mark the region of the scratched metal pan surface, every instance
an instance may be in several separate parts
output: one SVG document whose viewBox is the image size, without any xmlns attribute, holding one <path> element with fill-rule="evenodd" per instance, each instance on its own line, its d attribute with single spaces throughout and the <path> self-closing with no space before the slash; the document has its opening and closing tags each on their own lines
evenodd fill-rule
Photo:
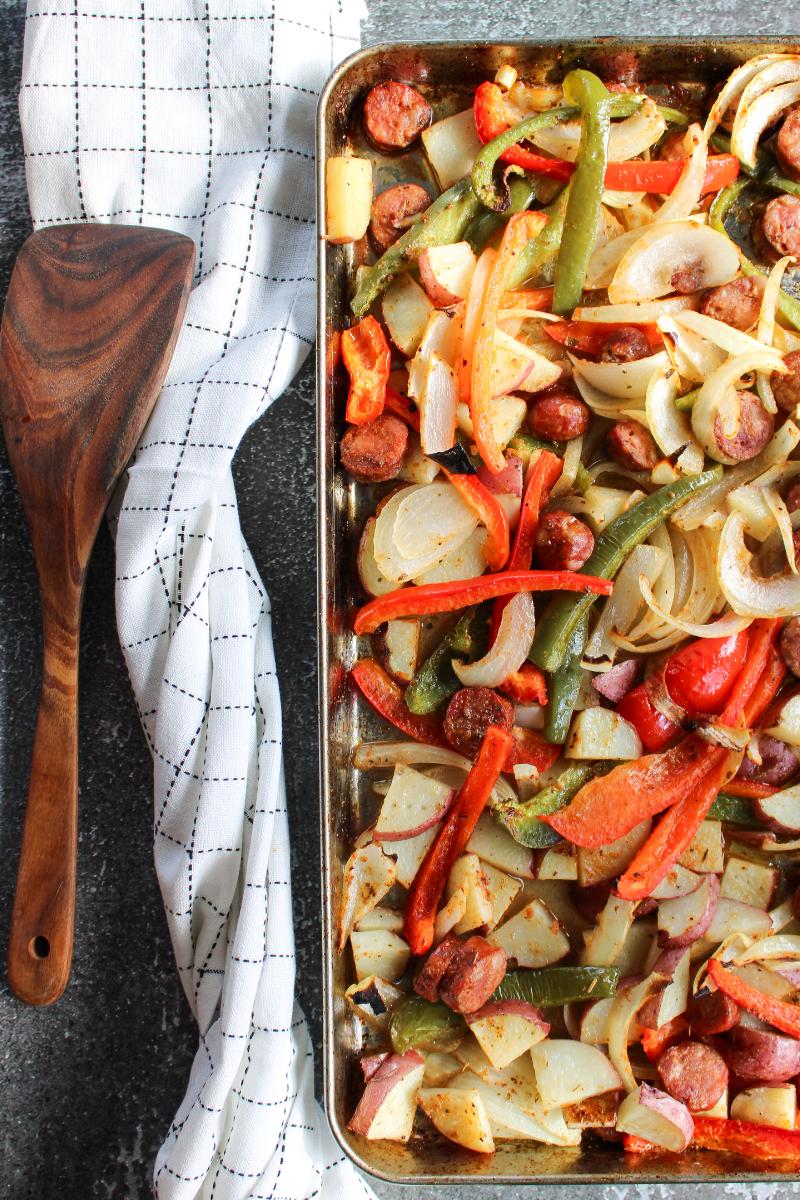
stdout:
<svg viewBox="0 0 800 1200">
<path fill-rule="evenodd" d="M 371 85 L 391 78 L 413 83 L 431 99 L 437 117 L 469 107 L 474 88 L 506 62 L 514 64 L 523 78 L 559 80 L 573 66 L 601 67 L 604 60 L 626 49 L 640 55 L 644 77 L 685 84 L 715 82 L 742 60 L 777 48 L 798 50 L 799 38 L 762 41 L 753 38 L 625 41 L 606 39 L 495 44 L 464 42 L 375 45 L 351 56 L 333 73 L 320 99 L 317 134 L 319 255 L 318 264 L 318 598 L 320 755 L 325 1064 L 325 1102 L 331 1126 L 344 1151 L 364 1170 L 387 1181 L 423 1184 L 505 1183 L 622 1183 L 792 1180 L 792 1176 L 758 1168 L 744 1159 L 698 1151 L 671 1158 L 633 1160 L 613 1144 L 587 1138 L 581 1149 L 559 1149 L 528 1142 L 500 1142 L 494 1156 L 472 1155 L 434 1133 L 419 1132 L 406 1145 L 362 1139 L 346 1129 L 360 1092 L 358 1057 L 366 1045 L 359 1021 L 349 1013 L 343 993 L 353 979 L 349 950 L 337 957 L 334 942 L 343 866 L 350 853 L 352 838 L 375 814 L 376 800 L 365 778 L 351 766 L 352 749 L 359 741 L 388 736 L 386 726 L 357 699 L 347 683 L 347 670 L 365 650 L 351 632 L 352 611 L 365 600 L 354 569 L 358 535 L 379 494 L 376 489 L 356 484 L 342 473 L 334 450 L 343 429 L 345 383 L 335 372 L 335 333 L 349 324 L 348 298 L 353 274 L 358 264 L 353 247 L 331 246 L 325 243 L 324 168 L 326 157 L 346 151 L 369 154 L 360 131 L 359 106 Z M 376 192 L 400 179 L 427 178 L 419 154 L 388 158 L 376 155 Z"/>
</svg>

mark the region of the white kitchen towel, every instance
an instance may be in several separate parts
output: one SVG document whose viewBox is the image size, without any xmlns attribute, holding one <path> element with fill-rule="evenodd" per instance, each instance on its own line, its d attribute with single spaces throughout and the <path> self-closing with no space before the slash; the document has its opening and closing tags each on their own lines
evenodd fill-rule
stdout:
<svg viewBox="0 0 800 1200">
<path fill-rule="evenodd" d="M 155 1190 L 159 1199 L 347 1200 L 372 1194 L 344 1159 L 314 1099 L 312 1053 L 304 1020 L 293 999 L 295 969 L 279 700 L 267 595 L 242 537 L 229 465 L 246 429 L 286 387 L 312 344 L 314 324 L 314 118 L 317 93 L 334 64 L 358 45 L 359 0 L 29 0 L 20 104 L 32 218 L 36 226 L 86 220 L 149 224 L 188 233 L 198 247 L 194 288 L 170 374 L 115 502 L 118 625 L 128 668 L 155 769 L 154 855 L 180 976 L 199 1027 L 200 1043 L 184 1100 L 156 1161 Z"/>
</svg>

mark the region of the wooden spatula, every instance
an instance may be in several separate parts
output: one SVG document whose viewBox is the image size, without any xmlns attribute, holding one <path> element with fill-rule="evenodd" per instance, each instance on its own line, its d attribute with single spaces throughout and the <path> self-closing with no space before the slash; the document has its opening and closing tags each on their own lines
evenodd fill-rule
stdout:
<svg viewBox="0 0 800 1200">
<path fill-rule="evenodd" d="M 80 617 L 87 564 L 103 512 L 152 410 L 176 342 L 189 293 L 195 249 L 189 238 L 156 228 L 79 224 L 38 230 L 24 243 L 14 267 L 0 330 L 0 410 L 8 454 L 25 508 L 40 582 L 44 636 L 43 678 L 8 955 L 9 983 L 18 998 L 41 1006 L 58 1000 L 68 981 L 72 953 L 76 880 L 77 820 L 77 699 Z"/>
</svg>

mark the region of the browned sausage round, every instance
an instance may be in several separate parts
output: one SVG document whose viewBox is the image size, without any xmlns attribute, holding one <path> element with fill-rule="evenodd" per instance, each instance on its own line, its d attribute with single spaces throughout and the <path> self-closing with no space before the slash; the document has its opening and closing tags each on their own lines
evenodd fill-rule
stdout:
<svg viewBox="0 0 800 1200">
<path fill-rule="evenodd" d="M 620 465 L 633 471 L 651 471 L 660 458 L 657 446 L 649 430 L 635 420 L 625 420 L 617 423 L 607 434 L 606 445 L 611 458 Z"/>
<path fill-rule="evenodd" d="M 800 482 L 792 485 L 786 494 L 785 501 L 788 512 L 791 513 L 800 509 Z"/>
<path fill-rule="evenodd" d="M 535 555 L 538 565 L 548 570 L 578 571 L 589 558 L 594 548 L 594 537 L 588 526 L 577 517 L 563 510 L 554 510 L 544 514 L 539 521 L 535 541 Z"/>
<path fill-rule="evenodd" d="M 481 687 L 466 687 L 456 692 L 450 700 L 444 719 L 444 733 L 455 750 L 469 757 L 477 755 L 487 730 L 492 724 L 511 731 L 514 720 L 514 709 L 512 703 L 489 688 Z"/>
<path fill-rule="evenodd" d="M 723 1033 L 734 1027 L 739 1021 L 740 1011 L 735 1002 L 720 990 L 703 992 L 690 998 L 688 1016 L 692 1032 L 705 1036 Z"/>
<path fill-rule="evenodd" d="M 622 326 L 612 333 L 605 342 L 600 357 L 602 362 L 623 363 L 649 357 L 652 353 L 652 349 L 644 332 L 636 326 Z"/>
<path fill-rule="evenodd" d="M 670 281 L 672 289 L 679 294 L 689 294 L 701 288 L 704 275 L 703 261 L 697 257 L 679 265 L 672 273 Z"/>
<path fill-rule="evenodd" d="M 789 374 L 783 375 L 774 373 L 769 377 L 775 399 L 780 408 L 787 412 L 792 412 L 800 402 L 800 351 L 793 351 L 783 357 L 784 364 L 789 368 Z"/>
<path fill-rule="evenodd" d="M 774 428 L 774 418 L 764 407 L 758 395 L 749 391 L 739 391 L 738 396 L 741 414 L 739 427 L 734 437 L 724 436 L 722 418 L 718 414 L 714 421 L 714 437 L 720 452 L 737 461 L 748 461 L 760 453 L 772 436 Z"/>
<path fill-rule="evenodd" d="M 800 677 L 800 617 L 793 617 L 785 625 L 780 638 L 780 649 L 785 662 L 789 670 L 796 676 Z"/>
<path fill-rule="evenodd" d="M 493 946 L 483 937 L 475 934 L 462 943 L 452 958 L 441 982 L 439 992 L 441 1000 L 456 1012 L 465 1013 L 475 1012 L 486 1004 L 505 975 L 507 962 L 505 953 L 502 948 Z"/>
<path fill-rule="evenodd" d="M 439 998 L 439 986 L 444 975 L 460 948 L 462 943 L 454 933 L 448 933 L 438 946 L 430 952 L 418 970 L 414 979 L 413 986 L 415 992 L 431 1002 L 436 1002 Z"/>
<path fill-rule="evenodd" d="M 747 277 L 741 276 L 728 283 L 708 290 L 703 297 L 700 304 L 700 311 L 704 314 L 726 323 L 740 330 L 745 331 L 752 327 L 758 319 L 765 284 L 761 277 Z"/>
<path fill-rule="evenodd" d="M 364 125 L 367 136 L 378 149 L 386 151 L 397 151 L 407 149 L 431 122 L 433 110 L 427 101 L 413 86 L 395 81 L 391 81 L 373 86 L 365 100 L 363 114 Z"/>
<path fill-rule="evenodd" d="M 800 197 L 783 194 L 769 201 L 764 210 L 761 222 L 761 230 L 768 243 L 779 255 L 800 255 Z"/>
<path fill-rule="evenodd" d="M 797 178 L 800 173 L 800 106 L 795 106 L 788 113 L 778 133 L 776 141 L 776 153 L 782 168 L 786 174 L 793 178 Z"/>
<path fill-rule="evenodd" d="M 728 1082 L 728 1069 L 722 1056 L 711 1047 L 695 1041 L 686 1041 L 669 1048 L 658 1059 L 657 1068 L 666 1089 L 674 1098 L 685 1104 L 690 1110 L 701 1111 L 712 1107 L 721 1096 Z"/>
<path fill-rule="evenodd" d="M 786 783 L 800 771 L 800 764 L 796 756 L 786 743 L 765 733 L 758 733 L 758 747 L 762 760 L 761 766 L 745 756 L 735 778 L 755 781 L 777 787 Z"/>
<path fill-rule="evenodd" d="M 672 132 L 662 141 L 658 149 L 658 158 L 664 161 L 681 161 L 685 160 L 687 156 L 685 144 L 685 130 L 678 129 Z"/>
<path fill-rule="evenodd" d="M 403 224 L 406 219 L 424 211 L 431 203 L 430 197 L 425 189 L 420 185 L 411 183 L 395 185 L 380 193 L 373 201 L 369 229 L 370 235 L 378 250 L 384 251 L 390 247 L 405 230 Z"/>
<path fill-rule="evenodd" d="M 566 441 L 582 436 L 588 427 L 590 419 L 590 410 L 583 400 L 573 393 L 562 388 L 556 388 L 550 391 L 543 392 L 535 397 L 529 411 L 529 427 L 534 435 L 547 440 Z"/>
<path fill-rule="evenodd" d="M 408 443 L 408 429 L 402 421 L 390 414 L 384 413 L 371 422 L 349 427 L 341 439 L 340 452 L 342 465 L 356 480 L 366 483 L 384 482 L 395 477 L 402 467 Z"/>
</svg>

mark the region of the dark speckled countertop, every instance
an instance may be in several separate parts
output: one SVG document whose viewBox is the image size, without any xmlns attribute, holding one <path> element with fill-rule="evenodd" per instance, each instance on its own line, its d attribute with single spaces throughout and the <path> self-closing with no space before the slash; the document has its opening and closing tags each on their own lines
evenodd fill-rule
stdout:
<svg viewBox="0 0 800 1200">
<path fill-rule="evenodd" d="M 151 1162 L 182 1093 L 194 1050 L 194 1032 L 173 965 L 151 858 L 151 765 L 132 702 L 113 621 L 113 546 L 103 530 L 90 569 L 84 614 L 81 668 L 81 798 L 76 946 L 70 989 L 54 1009 L 38 1011 L 17 1003 L 0 977 L 0 1198 L 7 1200 L 141 1200 L 150 1195 Z M 313 487 L 314 370 L 309 362 L 284 397 L 245 439 L 234 466 L 244 532 L 272 597 L 276 650 L 282 687 L 290 821 L 294 834 L 294 905 L 300 1001 L 309 1017 L 316 1047 L 320 1045 L 319 904 L 315 698 Z M 597 34 L 800 33 L 792 5 L 754 6 L 739 0 L 711 0 L 706 4 L 607 0 L 552 0 L 548 4 L 503 0 L 441 0 L 425 9 L 424 25 L 413 0 L 371 0 L 363 42 L 416 38 L 489 38 Z M 41 646 L 34 569 L 18 497 L 0 448 L 0 941 L 7 936 L 37 698 Z M 29 230 L 16 103 L 22 48 L 24 5 L 18 0 L 0 0 L 0 294 L 4 294 L 14 255 Z M 783 1183 L 750 1187 L 734 1185 L 585 1189 L 586 1200 L 689 1200 L 800 1195 L 800 1187 Z M 382 1184 L 380 1196 L 424 1200 L 456 1195 L 481 1200 L 508 1195 L 503 1189 L 427 1189 L 424 1198 Z M 551 1188 L 516 1189 L 540 1200 L 554 1200 L 564 1192 Z"/>
</svg>

